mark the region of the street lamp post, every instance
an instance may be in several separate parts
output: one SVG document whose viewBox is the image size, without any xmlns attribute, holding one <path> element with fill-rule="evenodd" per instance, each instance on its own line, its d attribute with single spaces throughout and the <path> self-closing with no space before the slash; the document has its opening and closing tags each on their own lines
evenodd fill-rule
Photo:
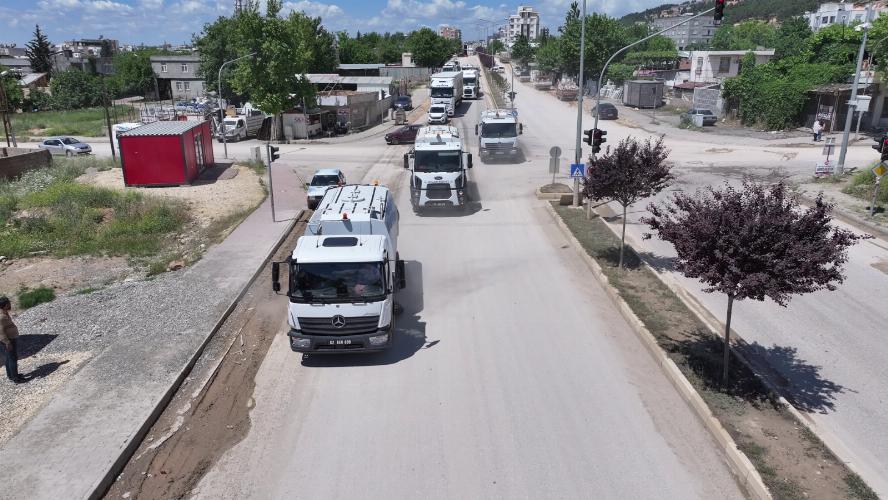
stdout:
<svg viewBox="0 0 888 500">
<path fill-rule="evenodd" d="M 224 156 L 227 160 L 227 143 L 225 135 L 224 120 L 225 113 L 222 104 L 222 94 L 221 79 L 222 71 L 226 65 L 246 58 L 255 56 L 257 52 L 254 52 L 223 63 L 219 68 L 217 81 L 218 87 L 218 93 L 217 98 L 220 111 L 220 122 L 219 126 L 224 148 Z"/>
<path fill-rule="evenodd" d="M 848 102 L 848 108 L 846 114 L 846 120 L 838 162 L 836 168 L 835 175 L 842 175 L 844 172 L 844 167 L 849 141 L 850 130 L 853 122 L 853 116 L 852 105 L 857 110 L 857 97 L 861 68 L 869 30 L 871 26 L 870 17 L 871 10 L 868 4 L 865 11 L 865 19 L 864 23 L 855 28 L 863 30 L 863 36 L 859 49 L 854 79 L 850 98 Z"/>
<path fill-rule="evenodd" d="M 578 84 L 579 86 L 575 149 L 575 164 L 580 164 L 582 160 L 582 146 L 581 148 L 582 134 L 583 103 L 584 95 L 584 74 L 585 42 L 586 0 L 583 0 L 582 8 L 581 23 L 580 54 Z M 579 178 L 574 178 L 573 206 L 576 207 L 580 206 L 579 184 Z"/>
</svg>

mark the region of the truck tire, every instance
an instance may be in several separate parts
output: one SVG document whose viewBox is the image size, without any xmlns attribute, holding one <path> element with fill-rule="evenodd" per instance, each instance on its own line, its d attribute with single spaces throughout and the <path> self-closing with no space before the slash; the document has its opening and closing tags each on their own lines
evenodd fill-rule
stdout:
<svg viewBox="0 0 888 500">
<path fill-rule="evenodd" d="M 399 289 L 405 289 L 407 284 L 406 275 L 406 267 L 404 261 L 400 259 L 399 255 L 396 251 L 396 277 L 398 284 Z"/>
</svg>

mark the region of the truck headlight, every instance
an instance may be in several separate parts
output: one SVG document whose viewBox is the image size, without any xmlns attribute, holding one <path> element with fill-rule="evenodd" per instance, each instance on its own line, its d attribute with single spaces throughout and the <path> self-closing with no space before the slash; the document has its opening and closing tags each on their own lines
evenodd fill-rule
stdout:
<svg viewBox="0 0 888 500">
<path fill-rule="evenodd" d="M 299 348 L 306 349 L 311 347 L 311 340 L 306 338 L 291 338 L 291 344 L 292 348 Z"/>
<path fill-rule="evenodd" d="M 383 345 L 388 342 L 389 336 L 387 332 L 386 334 L 374 336 L 368 338 L 369 344 L 372 346 L 378 346 Z"/>
</svg>

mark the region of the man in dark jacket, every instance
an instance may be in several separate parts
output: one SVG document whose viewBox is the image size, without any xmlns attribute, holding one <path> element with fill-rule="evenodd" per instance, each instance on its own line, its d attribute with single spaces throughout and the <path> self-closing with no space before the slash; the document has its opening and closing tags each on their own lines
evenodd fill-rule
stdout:
<svg viewBox="0 0 888 500">
<path fill-rule="evenodd" d="M 11 301 L 3 295 L 0 299 L 0 347 L 5 355 L 5 365 L 7 376 L 10 380 L 17 384 L 25 382 L 27 380 L 18 373 L 18 358 L 17 343 L 19 334 L 17 328 L 9 314 L 11 307 Z"/>
</svg>

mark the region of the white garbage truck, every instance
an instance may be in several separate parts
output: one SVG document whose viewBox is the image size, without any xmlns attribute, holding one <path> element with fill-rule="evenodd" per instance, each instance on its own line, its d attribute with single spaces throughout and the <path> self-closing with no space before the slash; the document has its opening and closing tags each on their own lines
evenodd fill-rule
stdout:
<svg viewBox="0 0 888 500">
<path fill-rule="evenodd" d="M 466 208 L 468 200 L 468 169 L 472 169 L 472 156 L 464 147 L 457 128 L 452 126 L 438 125 L 430 125 L 419 130 L 412 150 L 404 155 L 404 168 L 410 170 L 411 174 L 410 188 L 412 205 L 415 211 L 433 207 L 456 207 L 462 209 Z"/>
<path fill-rule="evenodd" d="M 431 78 L 430 89 L 431 104 L 441 104 L 446 105 L 448 116 L 452 117 L 461 103 L 463 96 L 463 75 L 461 71 L 452 71 L 450 72 L 442 72 L 434 74 Z"/>
<path fill-rule="evenodd" d="M 465 69 L 462 71 L 463 77 L 463 99 L 479 99 L 481 90 L 478 70 L 474 69 Z"/>
<path fill-rule="evenodd" d="M 396 305 L 394 299 L 396 290 L 406 287 L 405 266 L 398 253 L 397 241 L 398 237 L 399 213 L 392 194 L 388 188 L 376 185 L 349 185 L 329 189 L 308 223 L 305 235 L 299 238 L 295 249 L 286 261 L 272 263 L 272 289 L 281 294 L 281 266 L 287 267 L 286 294 L 289 298 L 288 315 L 290 347 L 293 351 L 307 353 L 371 352 L 386 349 L 393 344 Z"/>
<path fill-rule="evenodd" d="M 483 160 L 492 156 L 501 156 L 516 157 L 521 151 L 518 138 L 523 132 L 523 126 L 510 110 L 502 109 L 486 110 L 481 114 L 480 121 L 475 127 L 475 134 L 479 136 L 479 154 Z"/>
</svg>

